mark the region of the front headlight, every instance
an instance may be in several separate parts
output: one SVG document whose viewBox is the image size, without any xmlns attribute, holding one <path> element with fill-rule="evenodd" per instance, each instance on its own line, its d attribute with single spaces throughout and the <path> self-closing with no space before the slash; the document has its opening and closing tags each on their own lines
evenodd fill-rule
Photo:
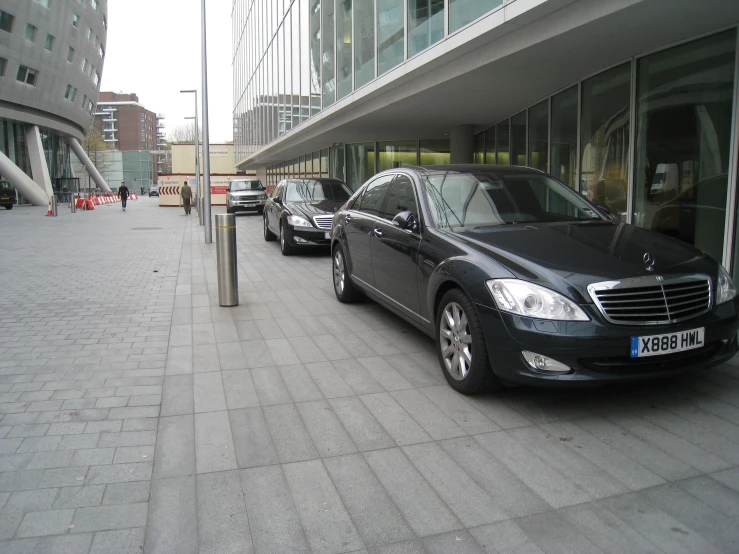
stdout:
<svg viewBox="0 0 739 554">
<path fill-rule="evenodd" d="M 736 289 L 730 276 L 726 270 L 720 264 L 719 269 L 719 273 L 716 294 L 716 304 L 718 305 L 729 301 L 735 298 L 737 294 Z"/>
<path fill-rule="evenodd" d="M 575 321 L 589 321 L 589 317 L 585 313 L 576 303 L 558 293 L 544 287 L 521 280 L 515 279 L 493 279 L 486 282 L 498 308 L 503 311 L 534 318 L 554 320 Z"/>
<path fill-rule="evenodd" d="M 257 197 L 261 200 L 265 200 L 267 199 L 267 195 L 266 194 L 262 194 Z"/>
<path fill-rule="evenodd" d="M 296 227 L 312 227 L 312 224 L 306 219 L 302 217 L 298 216 L 290 215 L 287 219 L 289 224 Z"/>
</svg>

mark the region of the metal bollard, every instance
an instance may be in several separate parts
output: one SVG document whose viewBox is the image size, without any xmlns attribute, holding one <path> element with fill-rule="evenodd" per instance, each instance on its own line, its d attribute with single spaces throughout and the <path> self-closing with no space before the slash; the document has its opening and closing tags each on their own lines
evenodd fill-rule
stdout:
<svg viewBox="0 0 739 554">
<path fill-rule="evenodd" d="M 235 214 L 215 214 L 217 263 L 218 285 L 219 305 L 225 307 L 239 305 L 238 293 L 237 258 Z"/>
<path fill-rule="evenodd" d="M 70 207 L 71 213 L 75 213 L 76 211 L 76 195 L 72 194 L 71 197 L 70 203 Z"/>
<path fill-rule="evenodd" d="M 56 195 L 52 194 L 51 197 L 51 208 L 53 216 L 57 216 L 58 211 L 57 210 L 57 200 Z"/>
</svg>

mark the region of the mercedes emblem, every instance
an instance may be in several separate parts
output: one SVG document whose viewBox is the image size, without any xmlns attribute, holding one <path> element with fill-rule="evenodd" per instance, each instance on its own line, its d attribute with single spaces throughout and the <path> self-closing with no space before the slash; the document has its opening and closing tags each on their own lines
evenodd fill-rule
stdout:
<svg viewBox="0 0 739 554">
<path fill-rule="evenodd" d="M 649 271 L 653 271 L 654 270 L 655 260 L 651 255 L 649 252 L 646 252 L 643 257 L 643 261 L 647 270 Z"/>
</svg>

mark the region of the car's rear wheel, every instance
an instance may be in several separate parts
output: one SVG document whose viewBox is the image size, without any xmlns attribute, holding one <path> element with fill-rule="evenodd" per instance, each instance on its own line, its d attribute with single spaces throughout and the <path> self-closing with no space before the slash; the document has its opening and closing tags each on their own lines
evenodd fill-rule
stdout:
<svg viewBox="0 0 739 554">
<path fill-rule="evenodd" d="M 448 291 L 441 300 L 436 320 L 437 342 L 437 353 L 442 370 L 449 384 L 456 390 L 464 394 L 475 394 L 500 388 L 501 384 L 493 373 L 489 365 L 487 349 L 481 325 L 474 305 L 462 290 L 454 288 Z"/>
<path fill-rule="evenodd" d="M 264 236 L 264 240 L 270 242 L 276 240 L 276 236 L 269 228 L 268 223 L 268 219 L 267 215 L 264 215 L 263 220 Z"/>
<path fill-rule="evenodd" d="M 12 203 L 11 205 L 5 205 L 5 209 L 7 210 L 11 210 L 13 207 Z"/>
<path fill-rule="evenodd" d="M 333 281 L 335 293 L 338 300 L 343 303 L 350 303 L 359 300 L 362 296 L 361 292 L 354 286 L 347 269 L 345 260 L 341 246 L 336 246 L 333 253 Z"/>
<path fill-rule="evenodd" d="M 285 256 L 291 255 L 295 252 L 295 248 L 289 244 L 289 232 L 284 224 L 280 223 L 280 241 L 281 253 Z"/>
</svg>

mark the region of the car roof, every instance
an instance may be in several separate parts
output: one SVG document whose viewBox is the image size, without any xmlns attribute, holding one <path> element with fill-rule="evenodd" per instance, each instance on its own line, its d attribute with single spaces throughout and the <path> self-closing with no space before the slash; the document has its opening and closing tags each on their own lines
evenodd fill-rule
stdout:
<svg viewBox="0 0 739 554">
<path fill-rule="evenodd" d="M 544 172 L 534 168 L 522 166 L 491 164 L 447 164 L 443 165 L 412 166 L 406 168 L 422 173 L 433 173 L 440 172 L 447 173 L 451 172 L 462 173 L 507 172 L 505 173 L 540 174 Z"/>
</svg>

